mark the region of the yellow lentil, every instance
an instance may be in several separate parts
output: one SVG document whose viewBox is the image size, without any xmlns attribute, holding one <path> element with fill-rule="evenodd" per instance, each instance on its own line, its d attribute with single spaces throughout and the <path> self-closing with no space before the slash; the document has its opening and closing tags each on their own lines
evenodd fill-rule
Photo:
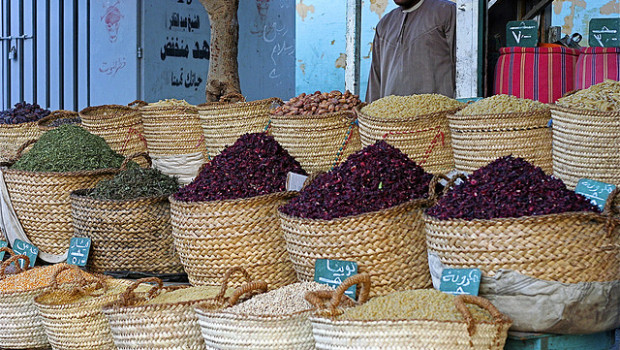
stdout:
<svg viewBox="0 0 620 350">
<path fill-rule="evenodd" d="M 437 94 L 419 94 L 421 95 L 403 96 L 398 96 L 392 95 L 381 98 L 362 108 L 361 111 L 364 113 L 374 117 L 387 119 L 392 118 L 404 118 L 425 115 L 444 111 L 457 109 L 464 104 L 452 98 Z"/>
<path fill-rule="evenodd" d="M 571 95 L 561 98 L 556 101 L 556 104 L 563 107 L 572 108 L 576 108 L 599 111 L 606 112 L 616 112 L 620 111 L 620 81 L 607 80 L 599 84 L 593 85 L 586 89 L 578 91 Z"/>
<path fill-rule="evenodd" d="M 432 320 L 442 320 L 463 321 L 463 316 L 456 308 L 454 301 L 455 296 L 432 289 L 422 289 L 397 292 L 374 298 L 360 306 L 346 309 L 339 319 L 350 320 L 403 320 L 407 319 Z M 480 321 L 492 321 L 493 319 L 489 312 L 477 306 L 468 304 L 467 306 L 475 320 Z"/>
<path fill-rule="evenodd" d="M 457 115 L 481 115 L 492 114 L 515 113 L 522 113 L 545 109 L 550 109 L 547 105 L 540 102 L 528 99 L 524 99 L 509 95 L 498 94 L 475 102 L 468 105 L 457 113 Z"/>
<path fill-rule="evenodd" d="M 174 290 L 169 292 L 163 291 L 153 299 L 149 300 L 146 304 L 160 304 L 193 301 L 213 298 L 219 294 L 221 287 L 217 286 L 198 286 L 194 287 L 191 287 Z M 235 288 L 228 288 L 225 295 L 227 298 L 231 295 Z"/>
<path fill-rule="evenodd" d="M 14 275 L 11 275 L 0 281 L 0 292 L 17 292 L 33 290 L 50 286 L 52 282 L 52 277 L 58 269 L 68 265 L 63 263 L 61 264 L 52 265 L 41 267 L 36 267 Z M 73 270 L 69 270 L 61 273 L 58 277 L 58 283 L 77 282 L 77 277 Z M 90 274 L 85 272 L 81 272 L 86 279 Z"/>
</svg>

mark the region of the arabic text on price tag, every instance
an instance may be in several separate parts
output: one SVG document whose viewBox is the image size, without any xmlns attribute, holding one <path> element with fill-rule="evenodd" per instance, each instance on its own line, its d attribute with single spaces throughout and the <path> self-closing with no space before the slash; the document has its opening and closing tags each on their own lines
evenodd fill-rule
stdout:
<svg viewBox="0 0 620 350">
<path fill-rule="evenodd" d="M 481 270 L 476 268 L 477 269 L 444 269 L 442 273 L 440 287 L 440 291 L 450 294 L 459 295 L 461 294 L 478 295 L 481 278 Z"/>
<path fill-rule="evenodd" d="M 82 266 L 86 266 L 87 261 L 91 244 L 91 239 L 84 237 L 75 237 L 70 240 L 70 245 L 67 259 L 67 263 L 71 265 Z"/>
<path fill-rule="evenodd" d="M 615 185 L 593 180 L 584 178 L 580 179 L 576 187 L 575 192 L 582 195 L 591 201 L 592 204 L 597 206 L 601 212 L 604 208 L 610 194 L 614 191 L 616 187 Z"/>
<path fill-rule="evenodd" d="M 36 259 L 40 250 L 35 246 L 18 239 L 15 239 L 13 246 L 13 250 L 18 254 L 27 255 L 30 260 L 30 267 L 34 267 Z M 20 267 L 24 268 L 24 260 L 19 259 Z"/>
<path fill-rule="evenodd" d="M 356 262 L 349 261 L 322 259 L 317 259 L 315 262 L 315 281 L 319 283 L 325 284 L 333 288 L 337 288 L 344 280 L 353 275 L 357 274 L 358 270 L 358 266 Z M 345 294 L 355 300 L 356 290 L 356 286 L 353 286 L 345 291 Z"/>
</svg>

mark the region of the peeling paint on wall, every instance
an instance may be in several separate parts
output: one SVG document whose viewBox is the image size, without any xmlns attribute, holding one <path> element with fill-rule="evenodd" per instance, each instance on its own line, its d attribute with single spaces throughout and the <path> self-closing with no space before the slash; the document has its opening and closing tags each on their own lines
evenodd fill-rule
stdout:
<svg viewBox="0 0 620 350">
<path fill-rule="evenodd" d="M 370 11 L 375 13 L 378 15 L 379 19 L 383 16 L 388 5 L 388 0 L 370 0 Z"/>
<path fill-rule="evenodd" d="M 296 9 L 299 16 L 301 17 L 302 21 L 304 21 L 308 14 L 308 12 L 314 13 L 315 9 L 314 5 L 307 5 L 303 3 L 303 0 L 299 0 L 301 1 L 296 5 Z"/>
<path fill-rule="evenodd" d="M 620 0 L 610 0 L 610 1 L 601 7 L 600 12 L 601 14 L 606 15 L 620 14 Z"/>
<path fill-rule="evenodd" d="M 589 21 L 593 18 L 604 18 L 617 17 L 620 13 L 620 0 L 554 0 L 553 5 L 552 26 L 562 26 L 562 34 L 570 35 L 573 33 L 579 33 L 583 35 L 582 46 L 588 46 L 587 39 Z"/>
<path fill-rule="evenodd" d="M 344 53 L 340 53 L 339 57 L 336 59 L 335 64 L 334 64 L 336 68 L 340 68 L 345 69 L 346 67 L 346 54 Z"/>
<path fill-rule="evenodd" d="M 301 63 L 303 64 L 300 64 L 300 69 L 303 75 L 305 75 L 305 71 L 306 67 L 305 63 Z"/>
</svg>

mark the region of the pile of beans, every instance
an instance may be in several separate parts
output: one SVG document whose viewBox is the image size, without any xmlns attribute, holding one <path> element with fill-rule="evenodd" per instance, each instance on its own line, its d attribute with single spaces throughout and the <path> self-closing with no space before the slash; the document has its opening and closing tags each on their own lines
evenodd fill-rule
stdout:
<svg viewBox="0 0 620 350">
<path fill-rule="evenodd" d="M 498 159 L 483 167 L 474 171 L 467 181 L 456 186 L 440 199 L 435 206 L 428 209 L 427 214 L 442 220 L 455 219 L 486 219 L 516 217 L 583 211 L 598 212 L 598 208 L 584 197 L 568 189 L 561 180 L 545 174 L 541 168 L 535 166 L 521 158 L 507 156 Z"/>
<path fill-rule="evenodd" d="M 576 108 L 599 111 L 606 112 L 620 112 L 620 81 L 607 80 L 603 82 L 592 86 L 586 89 L 581 90 L 571 95 L 561 98 L 556 101 L 557 105 L 569 108 Z"/>
<path fill-rule="evenodd" d="M 394 118 L 406 118 L 430 114 L 440 112 L 454 110 L 462 106 L 463 103 L 451 98 L 438 94 L 419 94 L 421 95 L 403 96 L 398 96 L 392 95 L 381 98 L 362 108 L 361 111 L 366 114 L 374 117 L 387 119 Z"/>
<path fill-rule="evenodd" d="M 40 267 L 36 267 L 14 275 L 11 275 L 0 281 L 0 293 L 19 292 L 27 291 L 47 287 L 52 284 L 52 278 L 56 271 L 67 264 L 57 264 Z M 57 279 L 58 283 L 65 283 L 77 281 L 77 277 L 74 270 L 70 270 L 61 272 Z M 89 278 L 90 274 L 81 271 L 85 278 Z"/>
<path fill-rule="evenodd" d="M 515 113 L 522 113 L 531 112 L 537 110 L 548 110 L 549 106 L 540 102 L 527 99 L 524 99 L 509 95 L 499 94 L 477 101 L 468 105 L 457 113 L 457 115 L 481 115 L 492 114 Z"/>
<path fill-rule="evenodd" d="M 33 122 L 43 118 L 50 114 L 50 110 L 43 109 L 37 104 L 31 104 L 24 102 L 19 103 L 15 104 L 14 108 L 6 110 L 0 112 L 0 124 L 19 124 L 29 122 Z"/>
<path fill-rule="evenodd" d="M 352 110 L 361 103 L 359 96 L 353 94 L 347 90 L 344 94 L 339 91 L 335 90 L 330 92 L 323 92 L 317 91 L 312 94 L 308 94 L 303 93 L 296 97 L 294 97 L 281 106 L 271 112 L 276 115 L 318 115 L 348 110 Z"/>
<path fill-rule="evenodd" d="M 379 141 L 349 156 L 346 161 L 329 172 L 319 176 L 297 196 L 279 210 L 284 213 L 296 217 L 327 220 L 375 211 L 391 207 L 415 199 L 422 198 L 427 195 L 429 182 L 432 178 L 432 174 L 427 173 L 404 153 L 384 141 Z"/>
<path fill-rule="evenodd" d="M 271 136 L 264 133 L 244 134 L 232 145 L 226 148 L 210 162 L 206 164 L 194 181 L 174 194 L 175 199 L 188 202 L 222 200 L 245 198 L 285 191 L 287 174 L 291 172 L 306 174 L 299 163 Z"/>
<path fill-rule="evenodd" d="M 454 302 L 455 296 L 432 289 L 420 289 L 418 290 L 401 291 L 374 298 L 360 306 L 346 309 L 339 319 L 346 320 L 426 320 L 449 321 L 464 321 L 462 314 L 457 309 Z M 493 319 L 489 312 L 475 305 L 466 304 L 475 321 L 492 321 Z"/>
</svg>

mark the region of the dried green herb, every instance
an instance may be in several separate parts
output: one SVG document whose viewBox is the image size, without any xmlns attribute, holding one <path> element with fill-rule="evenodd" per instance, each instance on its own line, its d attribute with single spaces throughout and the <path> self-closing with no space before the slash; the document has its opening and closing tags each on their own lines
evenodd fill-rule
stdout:
<svg viewBox="0 0 620 350">
<path fill-rule="evenodd" d="M 99 136 L 90 133 L 81 127 L 73 125 L 63 125 L 43 134 L 28 153 L 24 155 L 13 165 L 12 169 L 41 172 L 61 172 L 82 171 L 109 168 L 119 168 L 125 158 L 111 149 L 104 139 Z"/>
<path fill-rule="evenodd" d="M 148 169 L 134 167 L 120 172 L 112 179 L 100 181 L 97 185 L 94 190 L 90 192 L 89 197 L 97 199 L 112 200 L 127 200 L 145 197 L 168 196 L 176 192 L 179 188 L 179 183 L 177 177 L 171 177 L 162 173 L 159 170 L 150 168 Z"/>
</svg>

